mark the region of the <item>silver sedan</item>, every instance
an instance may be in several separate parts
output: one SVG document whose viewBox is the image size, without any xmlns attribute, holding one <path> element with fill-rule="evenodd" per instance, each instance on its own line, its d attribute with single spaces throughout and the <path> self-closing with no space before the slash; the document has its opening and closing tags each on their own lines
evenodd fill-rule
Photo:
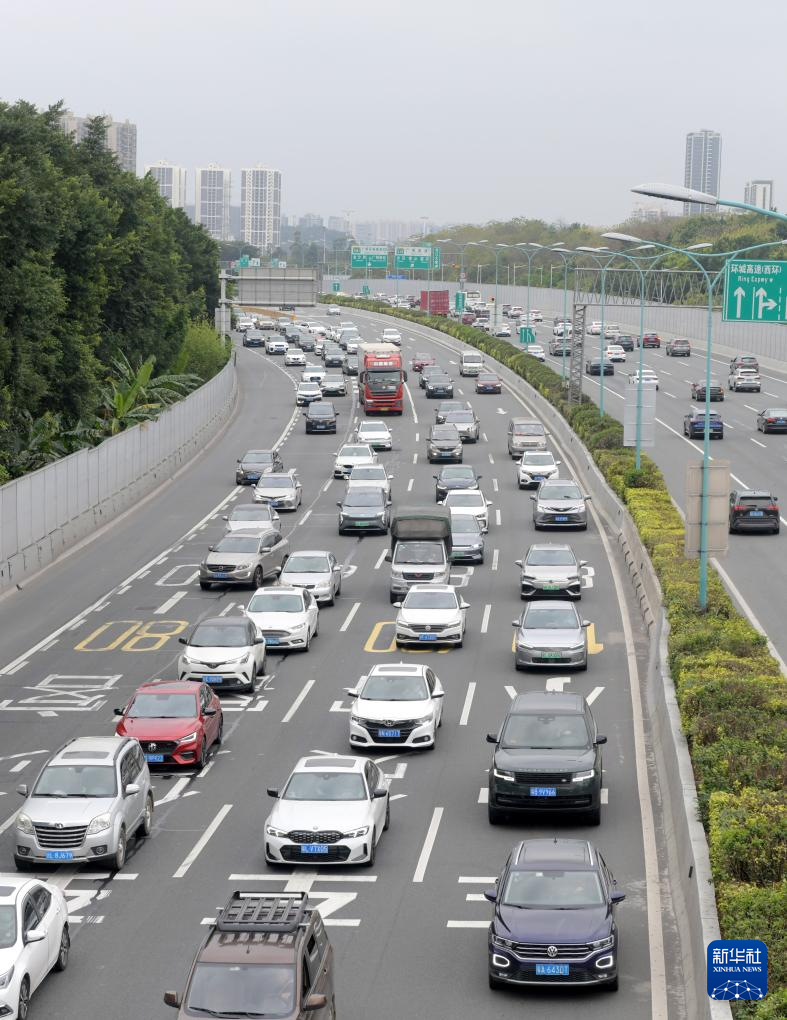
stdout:
<svg viewBox="0 0 787 1020">
<path fill-rule="evenodd" d="M 566 666 L 586 670 L 588 653 L 587 630 L 589 622 L 580 618 L 573 602 L 536 600 L 526 606 L 518 620 L 513 621 L 513 626 L 517 628 L 515 639 L 515 669 Z"/>
<path fill-rule="evenodd" d="M 555 527 L 587 529 L 588 521 L 587 503 L 591 497 L 584 494 L 575 481 L 558 479 L 541 482 L 537 492 L 530 497 L 533 502 L 533 522 L 536 529 L 547 527 Z"/>
<path fill-rule="evenodd" d="M 341 595 L 342 579 L 342 564 L 338 563 L 333 553 L 323 550 L 302 550 L 291 553 L 278 580 L 282 584 L 307 589 L 318 603 L 334 604 L 335 598 Z"/>
</svg>

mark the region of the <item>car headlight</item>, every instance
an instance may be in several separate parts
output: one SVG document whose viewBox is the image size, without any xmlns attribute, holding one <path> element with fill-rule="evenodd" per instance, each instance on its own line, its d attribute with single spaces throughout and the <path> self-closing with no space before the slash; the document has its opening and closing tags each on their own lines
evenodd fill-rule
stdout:
<svg viewBox="0 0 787 1020">
<path fill-rule="evenodd" d="M 350 831 L 342 834 L 342 838 L 350 839 L 351 838 L 359 838 L 365 836 L 369 830 L 369 826 L 364 826 L 354 830 Z"/>
<path fill-rule="evenodd" d="M 494 933 L 492 938 L 493 944 L 509 949 L 513 948 L 515 944 L 512 940 L 505 939 Z"/>
<path fill-rule="evenodd" d="M 273 826 L 269 825 L 266 828 L 266 834 L 278 838 L 287 838 L 288 834 L 284 831 L 278 829 Z"/>
<path fill-rule="evenodd" d="M 511 782 L 515 781 L 515 776 L 512 771 L 499 769 L 496 766 L 493 770 L 493 774 L 494 778 L 502 779 L 502 780 Z"/>
<path fill-rule="evenodd" d="M 19 813 L 16 820 L 16 826 L 18 830 L 28 835 L 33 835 L 34 833 L 33 823 L 29 816 L 23 813 Z"/>
<path fill-rule="evenodd" d="M 615 942 L 615 938 L 614 934 L 609 936 L 595 941 L 591 941 L 589 944 L 592 948 L 597 950 L 610 948 L 614 946 Z"/>
<path fill-rule="evenodd" d="M 232 656 L 228 656 L 224 657 L 223 662 L 226 664 L 231 664 L 236 663 L 242 661 L 247 658 L 251 655 L 251 651 L 246 651 Z"/>
<path fill-rule="evenodd" d="M 239 570 L 243 570 L 250 569 L 253 563 L 249 562 L 242 562 L 235 565 L 234 569 Z"/>
<path fill-rule="evenodd" d="M 430 712 L 414 720 L 417 725 L 421 725 L 432 722 L 434 718 L 434 714 L 430 710 Z"/>
<path fill-rule="evenodd" d="M 14 974 L 14 966 L 10 970 L 0 975 L 0 990 L 8 987 Z"/>
<path fill-rule="evenodd" d="M 108 812 L 95 817 L 90 823 L 87 829 L 87 834 L 90 835 L 97 834 L 110 828 L 111 824 L 111 816 Z"/>
<path fill-rule="evenodd" d="M 585 647 L 584 643 L 571 646 L 566 650 L 572 652 L 578 652 L 583 651 Z"/>
<path fill-rule="evenodd" d="M 572 774 L 572 782 L 578 782 L 585 781 L 593 779 L 595 775 L 595 769 L 591 767 L 591 769 Z"/>
<path fill-rule="evenodd" d="M 196 741 L 198 732 L 194 731 L 183 737 L 178 739 L 177 743 L 180 744 L 192 743 Z"/>
<path fill-rule="evenodd" d="M 458 454 L 462 452 L 462 448 L 461 444 L 458 444 L 453 450 L 453 454 Z"/>
</svg>

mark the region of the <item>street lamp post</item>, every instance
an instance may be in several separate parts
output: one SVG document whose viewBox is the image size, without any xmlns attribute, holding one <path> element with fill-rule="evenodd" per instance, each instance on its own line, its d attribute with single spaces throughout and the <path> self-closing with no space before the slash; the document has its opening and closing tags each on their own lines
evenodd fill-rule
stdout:
<svg viewBox="0 0 787 1020">
<path fill-rule="evenodd" d="M 565 327 L 567 313 L 567 295 L 568 283 L 567 270 L 568 264 L 576 253 L 565 248 L 563 242 L 558 242 L 549 247 L 549 251 L 561 257 L 563 264 L 563 332 L 562 357 L 561 376 L 564 381 L 566 377 Z M 550 288 L 551 286 L 551 280 L 552 266 L 550 266 Z"/>
<path fill-rule="evenodd" d="M 701 205 L 730 207 L 752 212 L 787 223 L 787 215 L 774 210 L 752 205 L 748 203 L 718 197 L 712 194 L 679 186 L 660 183 L 647 183 L 631 188 L 633 192 L 651 197 Z"/>
</svg>

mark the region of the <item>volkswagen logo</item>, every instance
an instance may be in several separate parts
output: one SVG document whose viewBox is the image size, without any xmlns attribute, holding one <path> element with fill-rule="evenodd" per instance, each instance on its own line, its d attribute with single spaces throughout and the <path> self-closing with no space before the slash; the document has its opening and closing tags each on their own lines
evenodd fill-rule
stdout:
<svg viewBox="0 0 787 1020">
<path fill-rule="evenodd" d="M 154 741 L 149 744 L 149 750 L 154 753 L 157 749 L 157 745 Z"/>
<path fill-rule="evenodd" d="M 426 625 L 424 629 L 425 629 L 425 632 L 429 632 L 431 631 L 431 627 L 430 625 Z"/>
<path fill-rule="evenodd" d="M 547 946 L 547 953 L 550 958 L 554 958 L 557 954 L 558 950 L 554 945 Z"/>
<path fill-rule="evenodd" d="M 63 829 L 63 823 L 58 822 L 53 826 L 57 829 Z"/>
</svg>

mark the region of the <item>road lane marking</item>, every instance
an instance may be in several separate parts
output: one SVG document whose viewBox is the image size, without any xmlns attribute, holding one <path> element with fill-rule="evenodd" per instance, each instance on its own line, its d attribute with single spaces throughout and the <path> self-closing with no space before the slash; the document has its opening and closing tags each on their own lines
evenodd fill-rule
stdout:
<svg viewBox="0 0 787 1020">
<path fill-rule="evenodd" d="M 174 594 L 157 608 L 154 610 L 154 614 L 159 615 L 165 614 L 167 612 L 184 597 L 189 593 L 185 590 L 180 590 Z"/>
<path fill-rule="evenodd" d="M 492 479 L 493 491 L 495 492 L 499 492 L 499 485 L 497 477 Z"/>
<path fill-rule="evenodd" d="M 434 808 L 432 816 L 414 874 L 412 879 L 413 883 L 422 883 L 428 866 L 430 856 L 435 843 L 444 808 L 440 806 Z"/>
<path fill-rule="evenodd" d="M 316 676 L 307 681 L 303 688 L 281 721 L 284 723 L 289 722 L 315 683 L 316 681 Z"/>
<path fill-rule="evenodd" d="M 487 786 L 480 788 L 477 803 L 482 804 L 488 804 L 489 796 L 489 790 Z"/>
<path fill-rule="evenodd" d="M 312 513 L 312 509 L 308 509 L 304 515 L 298 523 L 299 527 L 300 526 L 304 525 L 311 515 Z"/>
<path fill-rule="evenodd" d="M 8 770 L 12 773 L 18 773 L 24 770 L 30 763 L 30 759 L 23 759 Z"/>
<path fill-rule="evenodd" d="M 420 440 L 420 434 L 417 430 L 415 434 L 415 440 L 417 444 Z"/>
<path fill-rule="evenodd" d="M 340 632 L 346 632 L 359 608 L 361 603 L 359 602 L 355 602 L 349 611 L 345 619 L 340 628 Z"/>
<path fill-rule="evenodd" d="M 481 626 L 481 633 L 484 634 L 488 632 L 488 626 L 492 608 L 491 604 L 486 604 L 484 609 L 482 621 Z"/>
<path fill-rule="evenodd" d="M 413 454 L 413 464 L 416 464 L 418 459 L 418 455 L 417 452 Z"/>
<path fill-rule="evenodd" d="M 459 726 L 467 726 L 477 683 L 472 681 L 468 683 L 468 687 L 459 722 Z"/>
<path fill-rule="evenodd" d="M 487 920 L 482 921 L 474 920 L 463 921 L 453 920 L 446 920 L 446 928 L 464 929 L 462 928 L 475 929 L 480 929 L 484 928 L 488 929 L 489 925 L 489 921 Z M 211 918 L 211 924 L 215 923 L 215 918 Z"/>
<path fill-rule="evenodd" d="M 587 629 L 588 650 L 589 654 L 596 654 L 604 650 L 604 644 L 596 639 L 595 627 L 594 623 L 590 623 Z"/>
<path fill-rule="evenodd" d="M 180 777 L 173 785 L 164 797 L 158 800 L 154 801 L 154 806 L 158 807 L 163 804 L 172 802 L 180 797 L 182 790 L 190 783 L 190 777 Z"/>
<path fill-rule="evenodd" d="M 503 688 L 509 696 L 512 701 L 517 695 L 517 690 L 511 685 L 507 685 Z"/>
<path fill-rule="evenodd" d="M 553 677 L 546 680 L 545 690 L 550 691 L 563 692 L 565 684 L 571 682 L 571 677 Z"/>
<path fill-rule="evenodd" d="M 406 393 L 411 407 L 413 418 L 414 424 L 418 424 L 419 422 L 416 410 L 412 396 L 409 386 L 405 382 L 404 389 Z"/>
<path fill-rule="evenodd" d="M 410 478 L 408 482 L 407 489 L 408 492 L 412 491 L 413 486 L 414 482 L 414 479 Z"/>
<path fill-rule="evenodd" d="M 385 559 L 387 553 L 387 549 L 383 548 L 378 559 L 375 564 L 374 569 L 376 570 L 380 568 Z"/>
<path fill-rule="evenodd" d="M 743 406 L 753 412 L 758 414 L 759 413 L 759 409 L 750 405 L 744 404 Z"/>
<path fill-rule="evenodd" d="M 495 462 L 493 455 L 490 452 L 488 455 L 489 463 L 493 465 Z"/>
<path fill-rule="evenodd" d="M 235 605 L 237 604 L 233 602 L 229 602 L 226 607 L 224 607 L 218 615 L 221 617 L 226 616 L 232 609 Z"/>
<path fill-rule="evenodd" d="M 490 568 L 494 571 L 498 571 L 499 557 L 499 549 L 495 548 L 493 551 L 492 567 Z"/>
<path fill-rule="evenodd" d="M 11 676 L 29 664 L 27 660 L 22 660 L 17 662 L 13 667 L 0 671 L 0 673 L 4 673 Z"/>
<path fill-rule="evenodd" d="M 323 493 L 327 492 L 331 485 L 334 479 L 330 478 L 328 480 L 323 487 L 322 490 Z"/>
<path fill-rule="evenodd" d="M 482 434 L 482 438 L 484 442 L 487 442 L 488 440 L 487 434 L 485 432 L 483 433 Z"/>
<path fill-rule="evenodd" d="M 502 525 L 501 511 L 498 507 L 495 512 L 496 525 L 499 527 Z"/>
<path fill-rule="evenodd" d="M 194 862 L 205 847 L 211 838 L 233 806 L 232 804 L 225 804 L 221 808 L 191 851 L 184 860 L 182 865 L 174 873 L 173 878 L 180 878 L 184 877 Z"/>
<path fill-rule="evenodd" d="M 586 699 L 588 704 L 593 704 L 598 697 L 603 692 L 605 688 L 602 686 L 595 686 Z"/>
<path fill-rule="evenodd" d="M 752 437 L 750 437 L 750 441 L 754 443 L 762 448 L 767 449 L 767 445 L 763 443 Z"/>
</svg>

